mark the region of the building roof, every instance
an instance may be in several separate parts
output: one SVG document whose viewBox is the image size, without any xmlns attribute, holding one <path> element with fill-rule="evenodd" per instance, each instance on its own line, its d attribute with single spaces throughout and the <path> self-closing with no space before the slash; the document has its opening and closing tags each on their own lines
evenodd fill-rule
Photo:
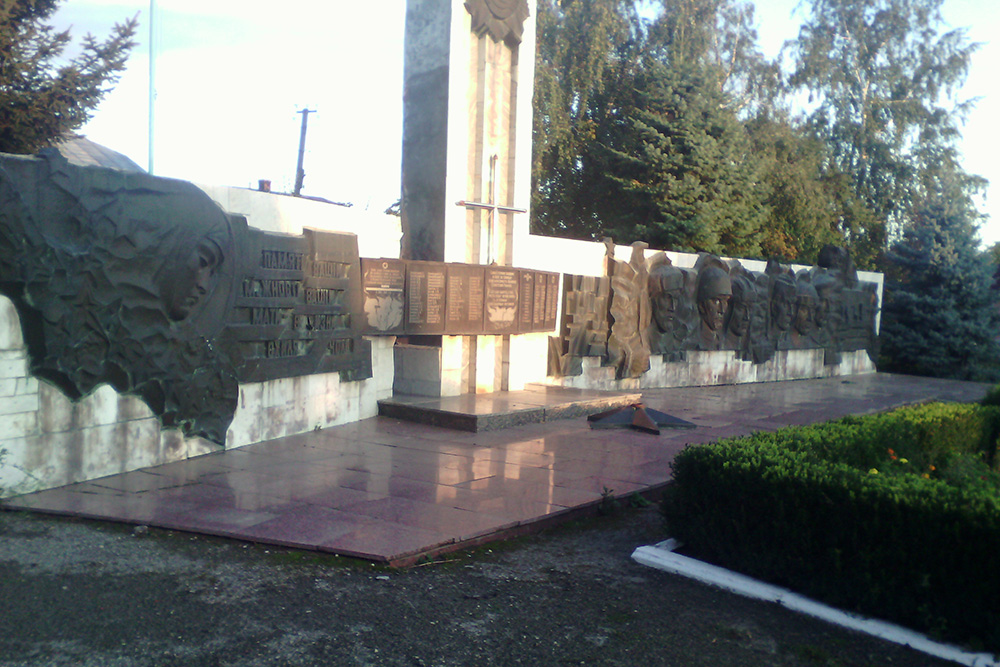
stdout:
<svg viewBox="0 0 1000 667">
<path fill-rule="evenodd" d="M 146 172 L 139 165 L 126 156 L 94 142 L 81 135 L 68 135 L 53 145 L 71 164 L 83 166 L 96 166 L 124 171 L 139 172 Z"/>
</svg>

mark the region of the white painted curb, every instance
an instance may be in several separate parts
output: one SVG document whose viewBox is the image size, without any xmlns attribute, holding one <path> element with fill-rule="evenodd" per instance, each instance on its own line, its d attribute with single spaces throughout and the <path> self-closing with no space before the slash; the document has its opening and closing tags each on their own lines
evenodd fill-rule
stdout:
<svg viewBox="0 0 1000 667">
<path fill-rule="evenodd" d="M 967 652 L 956 646 L 936 642 L 921 634 L 897 625 L 848 613 L 825 605 L 783 588 L 762 582 L 726 569 L 673 553 L 678 544 L 675 540 L 670 539 L 655 545 L 639 547 L 632 554 L 632 559 L 643 565 L 686 577 L 750 598 L 777 603 L 789 609 L 821 619 L 831 623 L 912 648 L 929 655 L 972 667 L 1000 667 L 1000 663 L 992 654 Z"/>
</svg>

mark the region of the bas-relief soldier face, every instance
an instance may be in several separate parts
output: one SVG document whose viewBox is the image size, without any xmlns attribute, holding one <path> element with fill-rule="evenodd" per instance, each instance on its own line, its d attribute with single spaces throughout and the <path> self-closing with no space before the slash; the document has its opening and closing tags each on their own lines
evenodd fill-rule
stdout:
<svg viewBox="0 0 1000 667">
<path fill-rule="evenodd" d="M 780 330 L 786 331 L 791 327 L 795 311 L 795 286 L 786 284 L 780 282 L 775 285 L 771 303 L 771 315 L 776 327 Z"/>
<path fill-rule="evenodd" d="M 804 335 L 812 331 L 814 324 L 815 300 L 811 297 L 800 296 L 797 300 L 795 314 L 794 327 L 797 332 Z"/>
<path fill-rule="evenodd" d="M 188 317 L 191 313 L 210 291 L 211 279 L 222 260 L 222 252 L 212 241 L 204 240 L 191 250 L 187 256 L 176 262 L 174 269 L 166 277 L 161 289 L 161 297 L 168 316 L 172 321 L 180 321 Z"/>
<path fill-rule="evenodd" d="M 661 332 L 673 332 L 677 325 L 683 290 L 683 275 L 679 269 L 673 268 L 668 269 L 652 274 L 651 301 L 653 319 Z"/>
<path fill-rule="evenodd" d="M 718 295 L 708 298 L 702 299 L 698 304 L 699 313 L 703 321 L 707 328 L 713 331 L 720 331 L 723 326 L 731 297 L 727 295 Z"/>
<path fill-rule="evenodd" d="M 753 299 L 744 294 L 741 296 L 734 296 L 731 305 L 728 328 L 736 336 L 741 337 L 749 331 L 754 303 Z"/>
</svg>

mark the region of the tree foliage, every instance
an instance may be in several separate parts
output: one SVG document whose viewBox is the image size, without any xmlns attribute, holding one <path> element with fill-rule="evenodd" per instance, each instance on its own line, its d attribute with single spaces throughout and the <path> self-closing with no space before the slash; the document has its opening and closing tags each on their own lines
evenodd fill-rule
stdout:
<svg viewBox="0 0 1000 667">
<path fill-rule="evenodd" d="M 0 0 L 0 152 L 17 153 L 32 153 L 64 134 L 81 127 L 118 78 L 135 43 L 133 39 L 137 26 L 136 17 L 115 25 L 110 36 L 102 42 L 88 34 L 83 39 L 79 55 L 71 59 L 62 57 L 72 40 L 68 31 L 56 32 L 46 22 L 56 10 L 59 0 Z"/>
<path fill-rule="evenodd" d="M 958 379 L 995 381 L 1000 378 L 1000 348 L 996 339 L 1000 318 L 996 291 L 991 290 L 994 267 L 989 253 L 978 250 L 977 224 L 979 216 L 968 193 L 968 176 L 960 171 L 944 169 L 930 174 L 913 203 L 911 223 L 887 254 L 887 286 L 882 318 L 882 355 L 878 366 L 883 370 Z"/>
<path fill-rule="evenodd" d="M 863 207 L 857 207 L 843 174 L 831 173 L 825 166 L 827 154 L 825 145 L 785 120 L 767 116 L 752 119 L 746 123 L 751 143 L 751 149 L 758 163 L 764 217 L 761 228 L 761 256 L 769 258 L 814 264 L 821 248 L 826 244 L 843 245 L 845 241 L 845 229 L 865 225 L 869 221 L 856 219 L 866 213 Z M 856 261 L 865 266 L 864 253 L 855 248 L 852 253 Z"/>
<path fill-rule="evenodd" d="M 856 230 L 883 245 L 902 233 L 921 194 L 923 175 L 943 153 L 953 152 L 968 103 L 951 104 L 952 95 L 964 82 L 976 44 L 969 43 L 963 30 L 942 31 L 941 0 L 810 0 L 810 13 L 792 48 L 795 64 L 790 80 L 791 86 L 808 91 L 816 106 L 808 125 L 829 147 L 831 167 L 850 176 L 852 190 L 887 228 Z"/>
<path fill-rule="evenodd" d="M 758 170 L 746 132 L 721 91 L 710 79 L 712 72 L 696 65 L 651 63 L 647 66 L 637 81 L 638 103 L 623 120 L 629 130 L 604 138 L 602 144 L 609 153 L 607 178 L 619 188 L 614 202 L 619 209 L 614 217 L 606 221 L 606 227 L 618 242 L 646 241 L 654 247 L 686 251 L 704 251 L 739 256 L 759 255 L 763 216 Z"/>
</svg>

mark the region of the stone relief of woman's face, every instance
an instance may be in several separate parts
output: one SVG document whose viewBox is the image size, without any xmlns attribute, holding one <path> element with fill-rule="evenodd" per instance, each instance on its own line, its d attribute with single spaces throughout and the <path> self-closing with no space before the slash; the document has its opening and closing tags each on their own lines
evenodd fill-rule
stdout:
<svg viewBox="0 0 1000 667">
<path fill-rule="evenodd" d="M 168 317 L 174 321 L 185 320 L 210 292 L 212 284 L 211 280 L 222 260 L 222 252 L 212 241 L 204 240 L 174 264 L 174 270 L 167 275 L 161 289 L 161 296 Z"/>
</svg>

